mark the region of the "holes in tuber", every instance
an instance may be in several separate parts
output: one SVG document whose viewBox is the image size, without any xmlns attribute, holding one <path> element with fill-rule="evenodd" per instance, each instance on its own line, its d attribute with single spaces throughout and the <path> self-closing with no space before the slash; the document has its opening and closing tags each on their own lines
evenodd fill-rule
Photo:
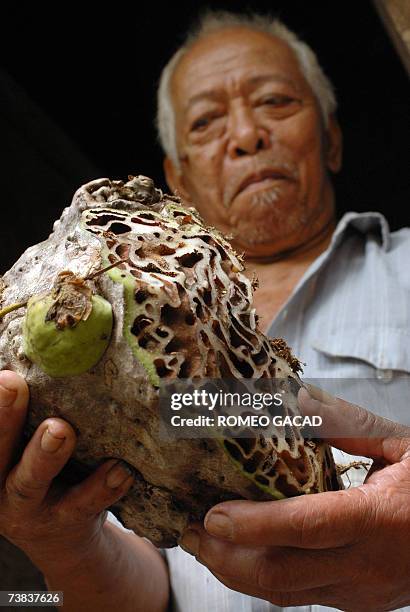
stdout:
<svg viewBox="0 0 410 612">
<path fill-rule="evenodd" d="M 157 220 L 152 214 L 148 213 L 140 213 L 138 217 L 132 217 L 131 220 L 132 222 L 137 224 L 153 226 L 158 224 Z"/>
<path fill-rule="evenodd" d="M 150 334 L 149 333 L 145 333 L 142 337 L 138 339 L 138 343 L 141 348 L 147 349 L 151 349 L 155 348 L 159 344 L 157 340 Z"/>
<path fill-rule="evenodd" d="M 235 348 L 237 348 L 241 346 L 247 346 L 251 348 L 252 348 L 252 345 L 249 345 L 249 343 L 239 335 L 233 325 L 230 325 L 229 330 L 229 334 L 231 346 Z"/>
<path fill-rule="evenodd" d="M 255 481 L 265 486 L 269 486 L 269 479 L 262 475 L 260 475 L 259 474 L 255 476 Z"/>
<path fill-rule="evenodd" d="M 123 259 L 128 258 L 130 249 L 130 245 L 121 243 L 116 247 L 115 251 L 120 258 Z"/>
<path fill-rule="evenodd" d="M 182 347 L 182 341 L 176 337 L 173 337 L 171 341 L 167 344 L 165 348 L 165 352 L 168 354 L 175 352 L 178 352 Z"/>
<path fill-rule="evenodd" d="M 262 347 L 260 351 L 255 355 L 251 355 L 254 362 L 257 366 L 267 363 L 268 359 L 268 355 L 265 349 L 265 348 Z"/>
<path fill-rule="evenodd" d="M 189 378 L 191 371 L 191 365 L 189 361 L 185 360 L 181 365 L 180 370 L 178 374 L 178 378 Z"/>
<path fill-rule="evenodd" d="M 203 320 L 204 316 L 204 313 L 202 305 L 197 297 L 194 297 L 193 300 L 195 304 L 195 306 L 196 316 L 202 320 Z"/>
<path fill-rule="evenodd" d="M 232 351 L 228 349 L 229 356 L 235 368 L 240 372 L 243 377 L 248 378 L 252 378 L 254 374 L 254 370 L 248 362 L 241 360 L 240 361 Z"/>
<path fill-rule="evenodd" d="M 221 379 L 222 378 L 232 378 L 233 376 L 232 369 L 229 365 L 223 353 L 219 351 L 217 353 L 217 363 L 219 370 Z"/>
<path fill-rule="evenodd" d="M 165 338 L 169 336 L 169 332 L 161 327 L 158 327 L 156 330 L 157 335 L 162 338 Z"/>
<path fill-rule="evenodd" d="M 228 259 L 227 253 L 226 252 L 224 248 L 216 242 L 214 240 L 214 245 L 217 249 L 219 253 L 222 260 L 223 261 L 227 259 Z"/>
<path fill-rule="evenodd" d="M 173 370 L 168 368 L 163 359 L 154 359 L 154 364 L 156 368 L 157 373 L 160 378 L 165 378 L 169 377 L 173 375 Z"/>
<path fill-rule="evenodd" d="M 213 320 L 212 325 L 212 330 L 215 334 L 221 341 L 225 343 L 225 338 L 222 331 L 219 321 L 215 320 Z"/>
<path fill-rule="evenodd" d="M 238 285 L 239 287 L 242 291 L 245 296 L 249 295 L 248 294 L 248 289 L 246 285 L 242 281 L 238 281 Z"/>
<path fill-rule="evenodd" d="M 125 224 L 123 223 L 115 222 L 110 224 L 110 231 L 117 235 L 120 235 L 131 231 L 131 228 Z"/>
<path fill-rule="evenodd" d="M 160 274 L 164 272 L 157 266 L 154 263 L 150 262 L 145 267 L 141 267 L 142 272 L 160 273 Z"/>
<path fill-rule="evenodd" d="M 277 489 L 287 497 L 293 497 L 302 493 L 294 486 L 289 483 L 286 478 L 283 474 L 278 476 L 275 484 Z"/>
<path fill-rule="evenodd" d="M 206 333 L 202 330 L 200 330 L 200 336 L 203 342 L 203 343 L 206 347 L 210 347 L 211 345 L 209 338 Z"/>
<path fill-rule="evenodd" d="M 256 451 L 244 464 L 244 470 L 248 473 L 254 473 L 258 467 L 263 457 L 263 453 L 259 452 L 261 451 Z"/>
<path fill-rule="evenodd" d="M 192 313 L 188 313 L 185 317 L 185 321 L 187 325 L 194 325 L 196 320 L 194 314 Z"/>
<path fill-rule="evenodd" d="M 256 438 L 239 438 L 238 437 L 237 442 L 241 447 L 246 455 L 248 455 L 252 452 L 254 451 L 256 444 Z"/>
<path fill-rule="evenodd" d="M 137 336 L 139 336 L 143 329 L 151 324 L 154 321 L 151 319 L 146 317 L 146 316 L 142 314 L 138 316 L 137 316 L 135 320 L 131 329 L 131 333 L 132 333 Z"/>
<path fill-rule="evenodd" d="M 224 440 L 224 445 L 227 451 L 231 456 L 233 459 L 242 463 L 243 461 L 243 457 L 241 452 L 239 448 L 232 442 L 228 440 Z"/>
<path fill-rule="evenodd" d="M 170 306 L 169 304 L 164 304 L 161 309 L 161 319 L 164 324 L 169 327 L 173 327 L 180 319 L 181 315 L 179 309 L 180 308 Z"/>
<path fill-rule="evenodd" d="M 196 251 L 195 251 L 191 253 L 187 253 L 176 258 L 180 265 L 186 268 L 192 268 L 197 263 L 201 260 L 203 259 L 203 254 Z"/>
<path fill-rule="evenodd" d="M 143 289 L 140 289 L 136 291 L 135 295 L 135 299 L 138 304 L 142 304 L 149 296 L 149 294 L 147 290 Z"/>
<path fill-rule="evenodd" d="M 159 246 L 152 250 L 156 253 L 161 256 L 175 254 L 176 250 L 173 248 L 165 244 L 160 244 Z"/>
<path fill-rule="evenodd" d="M 203 300 L 205 304 L 209 307 L 212 305 L 212 292 L 208 289 L 204 289 L 202 293 Z"/>
<path fill-rule="evenodd" d="M 93 225 L 102 226 L 106 225 L 111 222 L 120 221 L 122 221 L 124 217 L 118 215 L 106 214 L 96 214 L 96 216 L 88 221 L 86 221 L 86 225 Z M 127 231 L 130 231 L 130 229 L 127 225 Z"/>
</svg>

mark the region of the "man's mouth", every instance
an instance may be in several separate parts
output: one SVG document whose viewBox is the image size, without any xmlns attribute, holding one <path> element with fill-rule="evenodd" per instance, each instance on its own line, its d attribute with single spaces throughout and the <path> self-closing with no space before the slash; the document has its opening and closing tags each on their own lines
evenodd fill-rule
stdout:
<svg viewBox="0 0 410 612">
<path fill-rule="evenodd" d="M 282 170 L 277 170 L 267 169 L 262 171 L 256 172 L 249 175 L 242 181 L 234 197 L 235 197 L 246 190 L 247 191 L 256 190 L 260 188 L 269 187 L 273 183 L 277 181 L 289 180 L 292 178 Z"/>
</svg>

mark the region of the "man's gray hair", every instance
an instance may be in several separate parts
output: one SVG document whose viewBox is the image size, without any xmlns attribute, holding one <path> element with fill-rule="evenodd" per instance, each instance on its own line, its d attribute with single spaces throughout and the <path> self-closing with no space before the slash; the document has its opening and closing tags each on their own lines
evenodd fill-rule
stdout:
<svg viewBox="0 0 410 612">
<path fill-rule="evenodd" d="M 170 86 L 173 74 L 180 60 L 197 41 L 216 31 L 233 27 L 240 26 L 267 33 L 286 42 L 294 52 L 299 63 L 302 72 L 316 97 L 320 107 L 325 126 L 327 126 L 329 115 L 336 110 L 337 104 L 333 87 L 330 81 L 321 68 L 313 50 L 279 20 L 267 15 L 252 14 L 252 15 L 239 14 L 226 11 L 209 11 L 201 17 L 198 23 L 188 34 L 182 46 L 178 49 L 164 68 L 160 77 L 157 98 L 157 112 L 156 123 L 159 141 L 165 153 L 179 169 L 179 159 L 176 142 L 175 115 L 172 100 Z"/>
</svg>

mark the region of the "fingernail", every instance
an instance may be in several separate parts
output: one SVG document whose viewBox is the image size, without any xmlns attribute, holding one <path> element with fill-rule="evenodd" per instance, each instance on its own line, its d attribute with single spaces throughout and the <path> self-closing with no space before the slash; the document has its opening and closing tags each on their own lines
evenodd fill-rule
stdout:
<svg viewBox="0 0 410 612">
<path fill-rule="evenodd" d="M 52 453 L 57 451 L 62 445 L 66 437 L 58 437 L 53 434 L 49 426 L 44 432 L 41 439 L 41 447 L 44 451 Z"/>
<path fill-rule="evenodd" d="M 17 390 L 11 390 L 1 385 L 0 386 L 0 406 L 3 407 L 7 407 L 11 406 L 16 398 L 17 394 Z"/>
<path fill-rule="evenodd" d="M 179 543 L 182 549 L 191 555 L 198 556 L 199 550 L 199 543 L 200 541 L 199 534 L 195 531 L 191 529 L 187 529 L 183 534 L 181 539 Z"/>
<path fill-rule="evenodd" d="M 116 488 L 123 484 L 133 473 L 132 469 L 122 461 L 119 461 L 110 469 L 106 475 L 106 485 L 110 488 Z"/>
<path fill-rule="evenodd" d="M 222 537 L 228 539 L 233 539 L 233 524 L 230 518 L 220 512 L 212 512 L 205 518 L 204 526 L 207 532 L 212 535 L 218 537 Z"/>
</svg>

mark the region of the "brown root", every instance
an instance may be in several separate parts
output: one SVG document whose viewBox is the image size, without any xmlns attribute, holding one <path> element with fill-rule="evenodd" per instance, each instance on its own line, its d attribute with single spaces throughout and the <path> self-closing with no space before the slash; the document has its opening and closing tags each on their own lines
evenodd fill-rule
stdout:
<svg viewBox="0 0 410 612">
<path fill-rule="evenodd" d="M 367 472 L 372 464 L 370 462 L 360 461 L 354 461 L 347 464 L 336 464 L 336 468 L 337 472 L 340 476 L 344 474 L 350 470 L 351 469 L 357 469 L 364 468 Z"/>
</svg>

